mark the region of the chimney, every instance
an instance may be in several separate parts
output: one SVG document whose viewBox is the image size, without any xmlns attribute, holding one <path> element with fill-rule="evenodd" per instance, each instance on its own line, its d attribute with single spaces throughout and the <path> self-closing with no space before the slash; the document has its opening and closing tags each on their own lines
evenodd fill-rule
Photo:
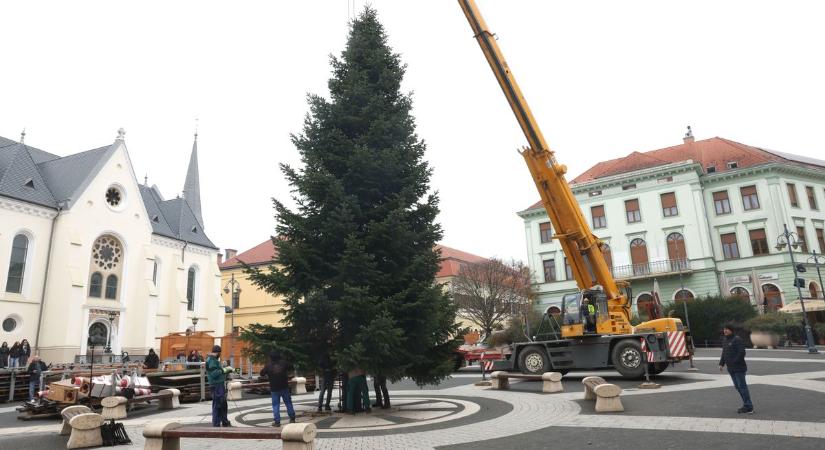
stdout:
<svg viewBox="0 0 825 450">
<path fill-rule="evenodd" d="M 686 132 L 684 137 L 683 138 L 683 142 L 686 144 L 694 142 L 694 137 L 691 128 L 691 126 L 687 126 L 687 132 Z"/>
<path fill-rule="evenodd" d="M 237 254 L 237 250 L 228 248 L 226 248 L 225 251 L 225 261 L 230 259 L 236 256 Z"/>
<path fill-rule="evenodd" d="M 218 254 L 217 252 L 217 262 L 219 265 L 223 263 L 223 254 L 219 252 Z"/>
</svg>

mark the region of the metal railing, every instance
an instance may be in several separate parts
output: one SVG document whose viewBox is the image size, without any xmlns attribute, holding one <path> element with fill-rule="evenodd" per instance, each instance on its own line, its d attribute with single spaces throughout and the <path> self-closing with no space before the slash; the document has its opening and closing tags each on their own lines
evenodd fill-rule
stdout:
<svg viewBox="0 0 825 450">
<path fill-rule="evenodd" d="M 620 266 L 616 266 L 611 269 L 611 272 L 616 279 L 643 278 L 659 275 L 693 271 L 689 259 L 673 259 L 667 260 L 628 265 Z"/>
</svg>

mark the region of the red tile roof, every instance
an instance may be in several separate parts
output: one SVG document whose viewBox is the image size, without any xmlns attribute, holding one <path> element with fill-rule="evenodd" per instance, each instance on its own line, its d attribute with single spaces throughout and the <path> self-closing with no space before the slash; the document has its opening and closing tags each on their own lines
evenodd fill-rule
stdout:
<svg viewBox="0 0 825 450">
<path fill-rule="evenodd" d="M 599 162 L 572 180 L 570 184 L 584 183 L 602 178 L 673 163 L 691 160 L 701 165 L 703 172 L 710 166 L 714 166 L 716 172 L 724 172 L 774 162 L 820 166 L 816 164 L 804 163 L 797 157 L 777 152 L 773 152 L 760 148 L 718 137 L 696 141 L 642 153 L 635 151 L 624 157 Z M 727 162 L 737 162 L 737 169 L 728 169 Z M 540 201 L 526 209 L 532 209 L 542 206 Z"/>
<path fill-rule="evenodd" d="M 440 249 L 442 258 L 440 270 L 435 277 L 448 277 L 457 275 L 461 267 L 462 263 L 474 263 L 484 261 L 487 259 L 485 258 L 442 245 L 437 245 L 436 249 Z"/>
<path fill-rule="evenodd" d="M 219 265 L 219 269 L 227 269 L 240 267 L 244 263 L 251 266 L 268 264 L 272 262 L 276 253 L 274 246 L 271 239 L 267 240 L 256 246 L 225 261 Z M 436 248 L 441 250 L 442 261 L 437 277 L 444 277 L 457 275 L 462 263 L 473 263 L 487 260 L 485 258 L 449 247 L 437 244 Z"/>
<path fill-rule="evenodd" d="M 271 238 L 258 245 L 225 261 L 219 265 L 219 269 L 226 269 L 239 267 L 244 263 L 252 266 L 269 264 L 274 258 L 276 251 Z"/>
</svg>

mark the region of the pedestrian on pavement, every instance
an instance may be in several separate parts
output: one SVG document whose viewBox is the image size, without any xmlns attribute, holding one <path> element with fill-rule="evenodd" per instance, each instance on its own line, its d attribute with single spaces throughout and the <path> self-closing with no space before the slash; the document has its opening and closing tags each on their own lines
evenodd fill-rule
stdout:
<svg viewBox="0 0 825 450">
<path fill-rule="evenodd" d="M 207 359 L 205 367 L 207 374 L 212 397 L 212 423 L 213 427 L 229 427 L 231 424 L 227 417 L 228 409 L 225 384 L 226 380 L 225 372 L 220 360 L 221 346 L 215 345 L 212 350 Z"/>
<path fill-rule="evenodd" d="M 387 409 L 390 408 L 390 399 L 386 383 L 386 376 L 380 375 L 374 375 L 374 386 L 375 392 L 376 402 L 372 407 L 379 407 L 383 409 Z"/>
<path fill-rule="evenodd" d="M 31 347 L 26 338 L 21 341 L 21 353 L 19 365 L 21 367 L 27 366 L 27 362 L 31 355 Z"/>
<path fill-rule="evenodd" d="M 149 369 L 157 369 L 159 366 L 159 357 L 152 348 L 150 348 L 147 355 L 144 360 L 144 368 Z"/>
<path fill-rule="evenodd" d="M 7 342 L 5 340 L 0 347 L 0 368 L 5 368 L 8 366 L 8 362 L 10 349 Z"/>
<path fill-rule="evenodd" d="M 19 342 L 15 340 L 15 342 L 10 349 L 9 354 L 9 362 L 8 367 L 13 368 L 20 367 L 20 358 L 22 354 L 22 350 Z"/>
<path fill-rule="evenodd" d="M 346 393 L 346 410 L 352 413 L 365 411 L 369 413 L 371 410 L 369 396 L 369 389 L 366 380 L 366 372 L 362 369 L 354 369 L 349 372 Z"/>
<path fill-rule="evenodd" d="M 290 372 L 293 368 L 291 363 L 283 358 L 278 351 L 272 351 L 268 362 L 261 371 L 260 376 L 267 376 L 270 386 L 272 408 L 274 417 L 273 427 L 280 427 L 280 401 L 282 397 L 286 407 L 290 423 L 295 423 L 296 416 L 291 399 L 289 387 Z"/>
<path fill-rule="evenodd" d="M 29 378 L 29 400 L 34 400 L 36 393 L 42 390 L 41 381 L 41 373 L 47 370 L 46 364 L 40 360 L 39 355 L 35 355 L 28 366 L 27 371 Z"/>
<path fill-rule="evenodd" d="M 719 363 L 720 374 L 725 366 L 733 381 L 734 386 L 738 392 L 743 402 L 743 406 L 736 411 L 739 413 L 753 414 L 754 410 L 746 380 L 747 366 L 745 360 L 745 356 L 746 352 L 744 343 L 740 337 L 735 335 L 735 329 L 733 325 L 725 325 L 722 331 L 725 337 L 722 346 L 722 354 Z"/>
<path fill-rule="evenodd" d="M 335 369 L 328 354 L 325 353 L 322 357 L 319 363 L 319 367 L 322 373 L 322 379 L 320 393 L 318 400 L 318 411 L 322 412 L 322 405 L 326 411 L 331 411 L 330 403 L 335 379 Z M 326 401 L 324 405 L 324 396 L 326 392 Z"/>
</svg>

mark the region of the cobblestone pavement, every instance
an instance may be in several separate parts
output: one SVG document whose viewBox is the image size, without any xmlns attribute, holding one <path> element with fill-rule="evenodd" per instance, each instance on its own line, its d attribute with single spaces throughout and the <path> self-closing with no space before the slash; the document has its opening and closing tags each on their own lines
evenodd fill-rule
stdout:
<svg viewBox="0 0 825 450">
<path fill-rule="evenodd" d="M 694 435 L 709 442 L 727 442 L 713 436 L 770 437 L 771 449 L 805 443 L 802 448 L 825 447 L 825 416 L 821 408 L 825 398 L 825 357 L 777 350 L 749 352 L 749 382 L 757 413 L 745 416 L 735 414 L 739 401 L 728 375 L 719 373 L 716 365 L 718 350 L 700 350 L 696 357 L 697 372 L 688 372 L 686 365 L 670 369 L 656 379 L 663 386 L 656 390 L 638 389 L 638 382 L 622 380 L 616 373 L 604 372 L 598 374 L 622 386 L 626 413 L 595 414 L 592 403 L 582 400 L 580 379 L 589 373 L 572 373 L 565 376 L 563 394 L 541 394 L 541 383 L 513 383 L 511 391 L 497 391 L 472 385 L 480 377 L 476 374 L 459 374 L 440 387 L 422 390 L 407 381 L 390 386 L 394 406 L 388 410 L 374 409 L 370 415 L 316 414 L 314 394 L 294 396 L 299 422 L 312 421 L 319 427 L 316 449 L 396 449 L 469 448 L 470 442 L 474 448 L 542 448 L 545 442 L 536 438 L 544 435 L 556 444 L 557 437 L 569 436 L 564 448 L 652 448 L 639 443 L 646 442 L 652 446 L 657 441 L 636 439 L 639 430 L 648 430 L 650 436 L 668 432 L 684 436 Z M 65 448 L 65 438 L 56 435 L 60 425 L 53 421 L 21 422 L 13 420 L 14 412 L 3 406 L 0 410 L 0 449 L 43 448 Z M 135 448 L 143 447 L 142 429 L 151 419 L 168 418 L 184 423 L 209 423 L 209 404 L 186 404 L 179 410 L 159 412 L 152 407 L 137 411 L 124 421 Z M 255 397 L 230 403 L 230 419 L 238 426 L 269 426 L 272 420 L 269 398 Z M 232 441 L 183 439 L 183 449 L 261 448 L 261 441 Z M 605 436 L 603 441 L 572 439 L 577 428 L 593 436 Z M 615 430 L 618 441 L 610 440 L 598 430 Z M 280 448 L 280 442 L 269 442 L 265 448 Z"/>
</svg>

